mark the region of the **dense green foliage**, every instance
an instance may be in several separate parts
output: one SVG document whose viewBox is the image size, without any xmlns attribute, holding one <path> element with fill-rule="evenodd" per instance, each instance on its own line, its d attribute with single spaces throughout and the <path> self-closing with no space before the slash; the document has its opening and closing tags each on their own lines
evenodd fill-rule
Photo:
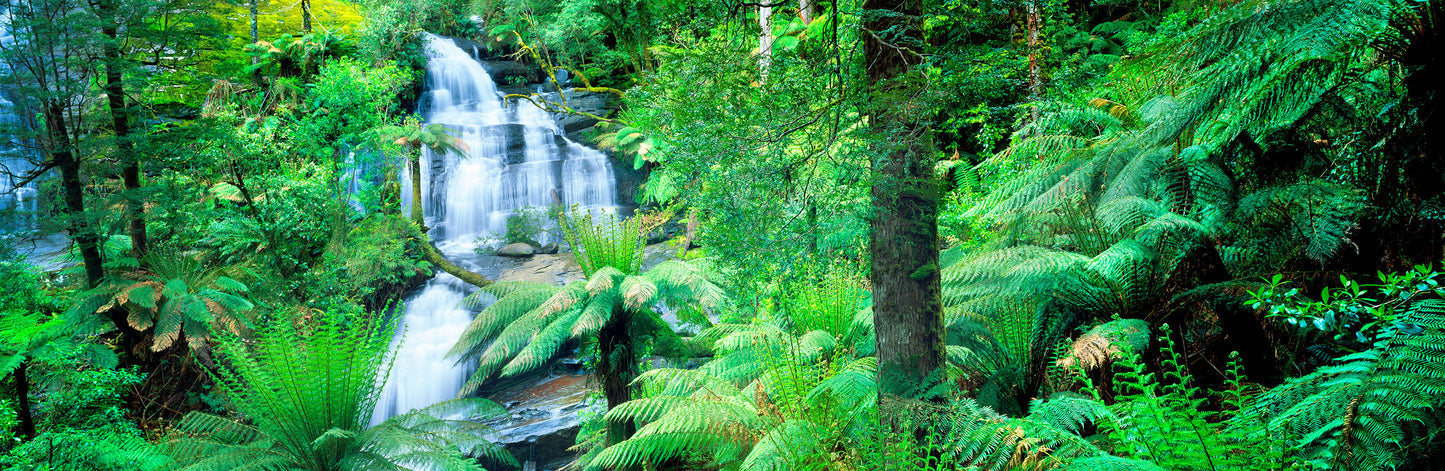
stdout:
<svg viewBox="0 0 1445 471">
<path fill-rule="evenodd" d="M 1 3 L 0 154 L 5 204 L 0 214 L 0 469 L 470 469 L 518 466 L 479 422 L 507 411 L 474 395 L 501 377 L 524 377 L 576 349 L 606 400 L 606 410 L 585 412 L 576 467 L 583 469 L 943 469 L 1180 470 L 1429 469 L 1442 459 L 1445 303 L 1438 269 L 1445 261 L 1445 176 L 1439 0 L 1246 0 L 1235 2 L 868 0 L 763 3 L 665 0 L 369 0 L 364 1 L 14 0 Z M 618 173 L 638 180 L 620 200 L 641 206 L 632 218 L 535 207 L 509 215 L 504 243 L 556 241 L 585 279 L 562 285 L 468 277 L 428 240 L 421 185 L 410 185 L 411 208 L 402 208 L 403 183 L 422 179 L 422 150 L 466 153 L 466 144 L 443 125 L 423 123 L 426 33 L 458 37 L 483 59 L 506 62 L 502 89 L 569 116 L 564 134 L 608 152 Z M 439 268 L 481 287 L 462 304 L 475 318 L 449 352 L 472 374 L 455 400 L 376 421 L 372 413 L 391 366 L 397 303 Z M 931 372 L 900 368 L 890 354 L 929 337 L 947 344 L 911 359 Z M 657 235 L 674 238 L 663 249 L 644 246 Z"/>
<path fill-rule="evenodd" d="M 257 334 L 250 346 L 234 335 L 220 342 L 220 357 L 230 366 L 213 371 L 215 382 L 242 416 L 252 419 L 247 423 L 194 411 L 177 422 L 178 434 L 168 452 L 188 470 L 265 469 L 339 470 L 344 469 L 404 469 L 421 466 L 430 469 L 479 469 L 463 455 L 487 456 L 507 463 L 511 458 L 484 437 L 492 430 L 474 422 L 449 417 L 486 418 L 503 410 L 493 402 L 477 399 L 460 399 L 391 417 L 370 426 L 375 405 L 390 368 L 390 328 L 340 313 L 318 312 L 316 322 L 301 329 L 282 321 Z"/>
</svg>

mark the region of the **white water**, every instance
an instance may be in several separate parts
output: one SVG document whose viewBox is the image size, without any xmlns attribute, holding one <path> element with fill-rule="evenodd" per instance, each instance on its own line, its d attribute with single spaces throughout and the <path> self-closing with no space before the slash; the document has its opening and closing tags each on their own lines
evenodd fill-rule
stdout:
<svg viewBox="0 0 1445 471">
<path fill-rule="evenodd" d="M 466 155 L 438 155 L 428 150 L 423 154 L 423 204 L 433 239 L 448 258 L 466 267 L 479 237 L 503 237 L 508 216 L 520 208 L 575 204 L 587 210 L 613 211 L 615 207 L 615 181 L 605 154 L 561 138 L 555 117 L 526 101 L 506 103 L 481 65 L 449 40 L 429 35 L 430 55 L 427 84 L 420 111 L 428 123 L 445 124 L 468 144 Z M 473 368 L 459 365 L 445 356 L 470 321 L 473 314 L 457 306 L 471 288 L 444 272 L 406 302 L 403 318 L 404 332 L 398 332 L 396 342 L 404 339 L 372 421 L 454 398 Z M 403 207 L 409 207 L 411 183 L 403 171 Z M 441 170 L 434 176 L 433 164 Z"/>
<path fill-rule="evenodd" d="M 4 90 L 0 88 L 0 130 L 4 135 L 0 142 L 0 165 L 13 174 L 22 174 L 34 168 L 21 153 L 24 146 L 17 145 L 15 134 L 23 133 L 26 126 L 19 117 L 24 110 L 16 110 L 14 105 L 5 94 Z M 14 209 L 19 211 L 20 220 L 7 221 L 15 224 L 0 228 L 0 235 L 6 232 L 28 228 L 33 224 L 32 217 L 37 208 L 36 200 L 37 194 L 36 185 L 33 181 L 18 188 L 13 187 L 10 177 L 0 175 L 0 210 Z M 15 39 L 9 30 L 10 18 L 7 11 L 0 10 L 0 45 L 12 45 Z"/>
</svg>

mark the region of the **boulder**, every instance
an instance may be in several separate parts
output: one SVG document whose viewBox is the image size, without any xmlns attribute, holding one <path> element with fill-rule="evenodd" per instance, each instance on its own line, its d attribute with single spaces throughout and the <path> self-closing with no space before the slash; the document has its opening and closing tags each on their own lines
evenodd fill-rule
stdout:
<svg viewBox="0 0 1445 471">
<path fill-rule="evenodd" d="M 471 54 L 473 58 L 479 61 L 498 60 L 504 60 L 511 52 L 508 47 L 490 39 L 484 42 L 480 42 L 468 39 L 457 37 L 447 37 L 453 40 L 459 48 Z"/>
<path fill-rule="evenodd" d="M 481 61 L 483 68 L 491 77 L 493 81 L 500 85 L 518 85 L 542 82 L 544 76 L 538 68 L 514 61 Z"/>
<path fill-rule="evenodd" d="M 581 92 L 569 89 L 563 92 L 568 106 L 575 110 L 603 117 L 608 117 L 618 108 L 618 101 L 615 95 L 608 93 Z M 559 125 L 566 134 L 575 134 L 592 127 L 599 122 L 595 119 L 579 115 L 565 115 L 560 120 Z"/>
<path fill-rule="evenodd" d="M 549 242 L 539 247 L 537 253 L 542 254 L 555 254 L 559 252 L 559 247 L 557 243 L 553 242 Z"/>
<path fill-rule="evenodd" d="M 574 445 L 581 421 L 578 412 L 590 406 L 587 397 L 596 390 L 588 386 L 586 376 L 577 372 L 544 376 L 497 391 L 487 397 L 508 408 L 508 417 L 486 422 L 497 432 L 490 438 L 513 454 L 519 463 L 532 462 L 536 469 L 557 469 L 570 463 L 576 455 L 566 449 Z"/>
<path fill-rule="evenodd" d="M 536 248 L 529 244 L 523 243 L 512 243 L 504 246 L 498 249 L 496 253 L 500 256 L 515 257 L 530 257 L 536 253 Z"/>
</svg>

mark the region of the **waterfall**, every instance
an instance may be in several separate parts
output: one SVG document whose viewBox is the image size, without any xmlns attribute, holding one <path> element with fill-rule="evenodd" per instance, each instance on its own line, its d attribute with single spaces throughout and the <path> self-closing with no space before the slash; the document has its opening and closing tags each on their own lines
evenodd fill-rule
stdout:
<svg viewBox="0 0 1445 471">
<path fill-rule="evenodd" d="M 17 145 L 20 136 L 26 133 L 27 126 L 21 118 L 23 111 L 15 109 L 16 105 L 9 100 L 4 89 L 0 89 L 0 130 L 5 136 L 0 141 L 0 165 L 11 174 L 20 175 L 35 168 L 22 152 L 25 147 Z M 37 194 L 36 183 L 32 181 L 18 188 L 14 188 L 10 178 L 0 175 L 0 211 L 16 209 L 19 220 L 0 223 L 0 234 L 14 230 L 22 230 L 32 226 L 32 218 L 37 208 L 36 200 Z M 10 19 L 8 11 L 0 9 L 0 45 L 11 45 L 15 39 L 9 30 Z"/>
<path fill-rule="evenodd" d="M 587 210 L 613 211 L 615 207 L 615 181 L 605 154 L 562 137 L 556 117 L 526 101 L 506 101 L 480 63 L 449 39 L 428 35 L 429 55 L 426 90 L 419 102 L 419 112 L 428 124 L 443 124 L 466 142 L 468 150 L 462 155 L 423 152 L 422 182 L 411 182 L 403 171 L 403 207 L 410 205 L 411 184 L 422 184 L 425 213 L 432 238 L 447 257 L 461 266 L 476 269 L 481 258 L 473 253 L 479 238 L 499 238 L 504 235 L 507 217 L 521 208 L 576 205 Z M 472 369 L 445 357 L 473 315 L 457 305 L 472 288 L 444 272 L 405 302 L 401 328 L 393 341 L 401 343 L 389 380 L 379 401 L 373 422 L 455 397 Z"/>
</svg>

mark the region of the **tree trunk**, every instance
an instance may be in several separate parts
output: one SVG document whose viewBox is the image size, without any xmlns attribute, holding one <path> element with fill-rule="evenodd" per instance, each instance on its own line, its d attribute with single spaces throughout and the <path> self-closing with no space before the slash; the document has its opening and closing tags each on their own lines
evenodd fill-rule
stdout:
<svg viewBox="0 0 1445 471">
<path fill-rule="evenodd" d="M 465 269 L 447 260 L 443 254 L 429 243 L 422 243 L 425 259 L 443 271 L 448 273 L 456 277 L 469 284 L 479 287 L 486 287 L 494 282 L 484 276 Z"/>
<path fill-rule="evenodd" d="M 759 6 L 758 15 L 758 23 L 760 27 L 759 46 L 759 65 L 761 81 L 766 82 L 771 60 L 771 50 L 774 39 L 771 33 L 771 25 L 772 7 L 765 4 Z"/>
<path fill-rule="evenodd" d="M 21 441 L 27 441 L 35 437 L 36 431 L 29 395 L 30 384 L 28 378 L 29 359 L 21 362 L 13 373 L 15 392 L 17 401 L 16 408 L 19 424 Z"/>
<path fill-rule="evenodd" d="M 113 0 L 107 0 L 99 4 L 103 21 L 102 32 L 107 38 L 103 49 L 106 80 L 105 92 L 107 96 L 117 148 L 117 155 L 122 164 L 122 179 L 125 192 L 126 216 L 128 220 L 128 232 L 132 239 L 133 255 L 138 261 L 148 250 L 148 241 L 144 211 L 144 203 L 139 195 L 140 189 L 140 177 L 139 160 L 136 156 L 129 128 L 129 110 L 126 103 L 123 85 L 123 59 L 120 52 L 117 18 L 117 7 Z"/>
<path fill-rule="evenodd" d="M 816 15 L 816 0 L 799 0 L 799 16 L 802 23 L 806 26 L 811 24 Z"/>
<path fill-rule="evenodd" d="M 300 0 L 300 3 L 302 11 L 302 20 L 303 24 L 302 29 L 303 34 L 310 34 L 312 31 L 312 22 L 311 5 L 310 0 Z"/>
<path fill-rule="evenodd" d="M 250 0 L 250 44 L 255 44 L 259 42 L 258 24 L 259 16 L 258 4 L 260 0 Z M 261 84 L 261 75 L 259 67 L 252 72 L 252 77 L 253 83 Z M 253 67 L 259 64 L 259 57 L 254 56 L 250 59 Z"/>
<path fill-rule="evenodd" d="M 880 402 L 894 398 L 939 401 L 948 399 L 934 394 L 943 379 L 945 333 L 941 303 L 937 217 L 941 191 L 933 173 L 926 133 L 913 114 L 918 106 L 917 91 L 897 86 L 895 80 L 920 63 L 922 58 L 914 49 L 918 37 L 916 19 L 923 9 L 919 0 L 866 0 L 864 10 L 888 10 L 894 14 L 875 14 L 865 17 L 862 33 L 867 77 L 874 91 L 867 114 L 873 132 L 886 137 L 873 145 L 874 158 L 871 165 L 875 178 L 871 191 L 875 214 L 872 221 L 871 250 L 875 329 L 879 364 L 878 378 Z"/>
<path fill-rule="evenodd" d="M 411 217 L 414 223 L 419 230 L 424 233 L 428 230 L 424 223 L 424 219 L 422 199 L 422 179 L 420 161 L 420 153 L 416 151 L 409 151 L 408 165 L 411 182 Z"/>
<path fill-rule="evenodd" d="M 67 223 L 70 236 L 78 245 L 85 268 L 87 287 L 96 287 L 104 276 L 102 256 L 99 247 L 99 239 L 86 219 L 84 204 L 84 186 L 81 181 L 79 160 L 74 157 L 61 104 L 47 99 L 43 114 L 50 143 L 50 152 L 54 161 L 61 171 L 61 181 L 65 202 L 64 213 L 68 219 Z"/>
<path fill-rule="evenodd" d="M 1036 0 L 1028 0 L 1026 4 L 1027 14 L 1027 46 L 1029 50 L 1028 58 L 1029 78 L 1029 98 L 1031 102 L 1036 102 L 1041 95 L 1042 84 L 1041 67 L 1039 58 L 1040 46 L 1039 38 L 1041 26 L 1040 18 Z M 1037 103 L 1033 103 L 1031 107 L 1031 121 L 1038 121 L 1040 111 Z"/>
<path fill-rule="evenodd" d="M 611 318 L 598 333 L 598 347 L 597 372 L 610 411 L 632 399 L 631 383 L 637 375 L 637 359 L 632 347 L 628 328 L 630 313 L 620 306 L 615 308 Z M 610 446 L 627 439 L 636 431 L 636 424 L 630 421 L 608 421 L 607 426 L 607 445 Z"/>
</svg>

